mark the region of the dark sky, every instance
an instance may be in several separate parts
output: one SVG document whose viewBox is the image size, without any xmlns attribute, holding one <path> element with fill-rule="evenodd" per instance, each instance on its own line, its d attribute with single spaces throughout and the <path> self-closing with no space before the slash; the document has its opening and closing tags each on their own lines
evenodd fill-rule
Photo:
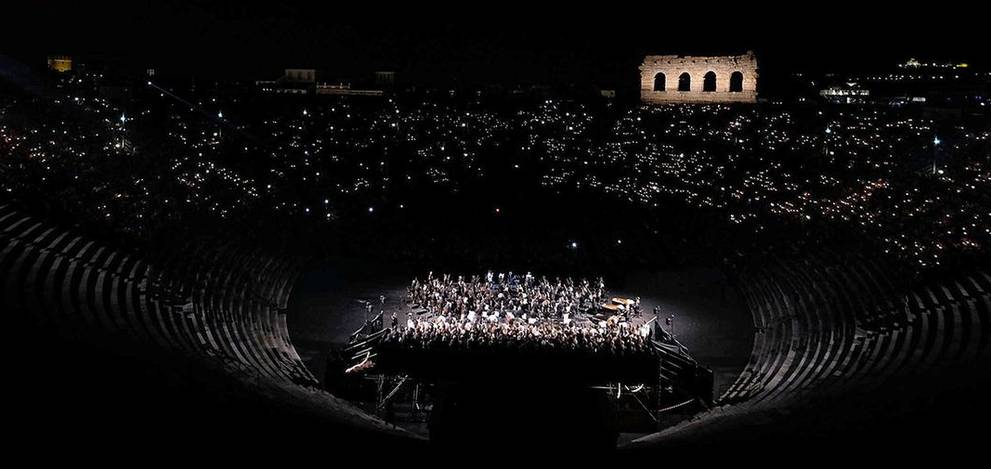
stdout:
<svg viewBox="0 0 991 469">
<path fill-rule="evenodd" d="M 395 7 L 386 2 L 348 2 L 353 6 L 341 7 L 338 2 L 133 1 L 125 2 L 55 1 L 33 0 L 4 6 L 0 36 L 0 52 L 26 63 L 42 63 L 46 54 L 63 53 L 93 61 L 156 68 L 165 73 L 222 78 L 275 78 L 285 67 L 318 68 L 329 76 L 350 77 L 378 69 L 395 69 L 410 81 L 482 83 L 543 82 L 622 82 L 636 76 L 641 56 L 650 53 L 739 53 L 756 50 L 763 72 L 878 68 L 909 57 L 958 59 L 986 65 L 991 57 L 987 43 L 987 13 L 974 4 L 900 2 L 875 13 L 866 2 L 806 2 L 800 7 L 748 7 L 748 2 L 656 2 L 648 9 L 641 2 L 561 3 L 556 8 L 538 7 L 538 2 L 470 2 L 424 10 Z"/>
</svg>

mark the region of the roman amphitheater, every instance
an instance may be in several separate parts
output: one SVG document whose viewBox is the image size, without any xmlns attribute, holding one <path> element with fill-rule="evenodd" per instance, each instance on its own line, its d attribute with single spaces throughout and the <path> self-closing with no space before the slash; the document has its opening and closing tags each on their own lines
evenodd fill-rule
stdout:
<svg viewBox="0 0 991 469">
<path fill-rule="evenodd" d="M 659 104 L 688 103 L 756 103 L 758 74 L 757 59 L 751 50 L 745 54 L 734 56 L 702 56 L 656 55 L 646 56 L 641 67 L 641 100 L 646 103 Z"/>
</svg>

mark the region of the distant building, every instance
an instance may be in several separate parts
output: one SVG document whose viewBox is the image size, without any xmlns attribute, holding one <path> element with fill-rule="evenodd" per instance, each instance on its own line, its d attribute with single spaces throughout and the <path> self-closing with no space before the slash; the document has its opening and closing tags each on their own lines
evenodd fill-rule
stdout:
<svg viewBox="0 0 991 469">
<path fill-rule="evenodd" d="M 71 57 L 67 56 L 49 56 L 47 59 L 47 65 L 50 70 L 60 73 L 70 72 L 73 67 L 73 62 Z"/>
<path fill-rule="evenodd" d="M 819 91 L 820 96 L 829 102 L 836 104 L 861 104 L 866 103 L 870 95 L 870 91 L 865 89 L 861 89 L 852 84 L 848 84 L 844 86 L 833 86 Z"/>
<path fill-rule="evenodd" d="M 313 93 L 316 83 L 316 71 L 313 69 L 285 69 L 283 75 L 276 80 L 260 80 L 255 82 L 256 87 L 264 94 L 287 95 L 307 95 Z"/>
<path fill-rule="evenodd" d="M 898 68 L 909 70 L 920 70 L 924 71 L 965 69 L 969 68 L 969 64 L 965 62 L 940 62 L 936 61 L 928 62 L 921 62 L 915 58 L 911 58 L 902 64 L 898 64 Z"/>
<path fill-rule="evenodd" d="M 316 71 L 313 69 L 286 69 L 282 79 L 287 82 L 292 83 L 316 83 Z"/>
<path fill-rule="evenodd" d="M 991 75 L 983 73 L 967 62 L 959 61 L 921 61 L 914 58 L 881 71 L 863 74 L 839 75 L 827 80 L 827 84 L 819 93 L 826 101 L 899 106 L 920 104 L 930 107 L 984 110 L 990 103 Z M 853 99 L 849 83 L 855 83 L 857 88 L 865 93 Z M 850 98 L 842 97 L 840 93 L 847 93 Z"/>
<path fill-rule="evenodd" d="M 374 75 L 374 81 L 376 86 L 383 87 L 391 87 L 395 85 L 396 73 L 392 71 L 377 71 Z"/>
<path fill-rule="evenodd" d="M 381 89 L 359 88 L 353 88 L 349 82 L 340 82 L 332 84 L 318 82 L 316 69 L 285 69 L 284 75 L 277 80 L 257 81 L 255 83 L 257 89 L 264 94 L 293 96 L 294 95 L 354 96 L 381 96 L 385 93 Z M 392 72 L 385 72 L 384 79 L 389 80 L 394 79 Z M 376 72 L 376 80 L 380 79 L 380 74 Z"/>
<path fill-rule="evenodd" d="M 754 103 L 757 99 L 758 66 L 756 58 L 751 50 L 745 54 L 736 56 L 697 56 L 663 55 L 646 56 L 640 68 L 641 74 L 641 100 L 646 103 L 658 104 L 681 103 Z"/>
<path fill-rule="evenodd" d="M 316 84 L 315 94 L 319 95 L 353 96 L 383 96 L 384 92 L 382 90 L 366 89 L 353 89 L 350 84 L 340 83 L 342 84 Z"/>
</svg>

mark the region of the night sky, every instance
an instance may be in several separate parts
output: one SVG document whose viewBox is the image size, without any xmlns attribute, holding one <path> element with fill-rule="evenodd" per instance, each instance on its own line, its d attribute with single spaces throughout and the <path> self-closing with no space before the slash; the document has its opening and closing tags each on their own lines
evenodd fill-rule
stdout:
<svg viewBox="0 0 991 469">
<path fill-rule="evenodd" d="M 363 76 L 374 70 L 397 70 L 406 82 L 482 84 L 546 83 L 550 84 L 591 83 L 607 85 L 637 80 L 637 67 L 645 53 L 732 54 L 756 50 L 763 72 L 874 70 L 911 57 L 962 60 L 985 66 L 991 53 L 987 49 L 985 17 L 974 3 L 918 7 L 906 2 L 888 11 L 868 14 L 865 3 L 809 2 L 802 8 L 745 8 L 746 2 L 705 2 L 657 3 L 651 8 L 615 2 L 562 4 L 558 11 L 534 10 L 536 3 L 472 2 L 455 9 L 437 7 L 431 12 L 396 8 L 385 2 L 375 2 L 361 8 L 341 7 L 333 2 L 280 2 L 190 1 L 71 2 L 34 0 L 5 6 L 0 53 L 29 64 L 42 64 L 47 54 L 63 54 L 115 66 L 159 69 L 160 73 L 226 79 L 272 79 L 285 67 L 318 68 L 325 79 Z"/>
</svg>

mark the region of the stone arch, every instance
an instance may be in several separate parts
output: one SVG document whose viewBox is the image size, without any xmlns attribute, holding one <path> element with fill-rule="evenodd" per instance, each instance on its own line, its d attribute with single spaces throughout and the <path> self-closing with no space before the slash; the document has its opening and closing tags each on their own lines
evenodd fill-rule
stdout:
<svg viewBox="0 0 991 469">
<path fill-rule="evenodd" d="M 755 103 L 757 95 L 757 80 L 759 76 L 756 59 L 751 51 L 743 55 L 729 56 L 705 56 L 653 55 L 645 56 L 643 64 L 639 68 L 640 72 L 641 98 L 643 102 L 656 104 L 673 103 Z"/>
<path fill-rule="evenodd" d="M 702 92 L 715 92 L 717 79 L 715 71 L 709 71 L 704 75 L 703 79 Z"/>
<path fill-rule="evenodd" d="M 729 88 L 729 92 L 743 92 L 743 73 L 739 71 L 735 71 L 730 75 Z"/>
<path fill-rule="evenodd" d="M 691 76 L 688 72 L 684 72 L 680 74 L 678 82 L 678 91 L 684 92 L 691 91 Z"/>
<path fill-rule="evenodd" d="M 654 82 L 653 91 L 666 91 L 666 75 L 662 72 L 658 72 L 654 78 Z"/>
</svg>

